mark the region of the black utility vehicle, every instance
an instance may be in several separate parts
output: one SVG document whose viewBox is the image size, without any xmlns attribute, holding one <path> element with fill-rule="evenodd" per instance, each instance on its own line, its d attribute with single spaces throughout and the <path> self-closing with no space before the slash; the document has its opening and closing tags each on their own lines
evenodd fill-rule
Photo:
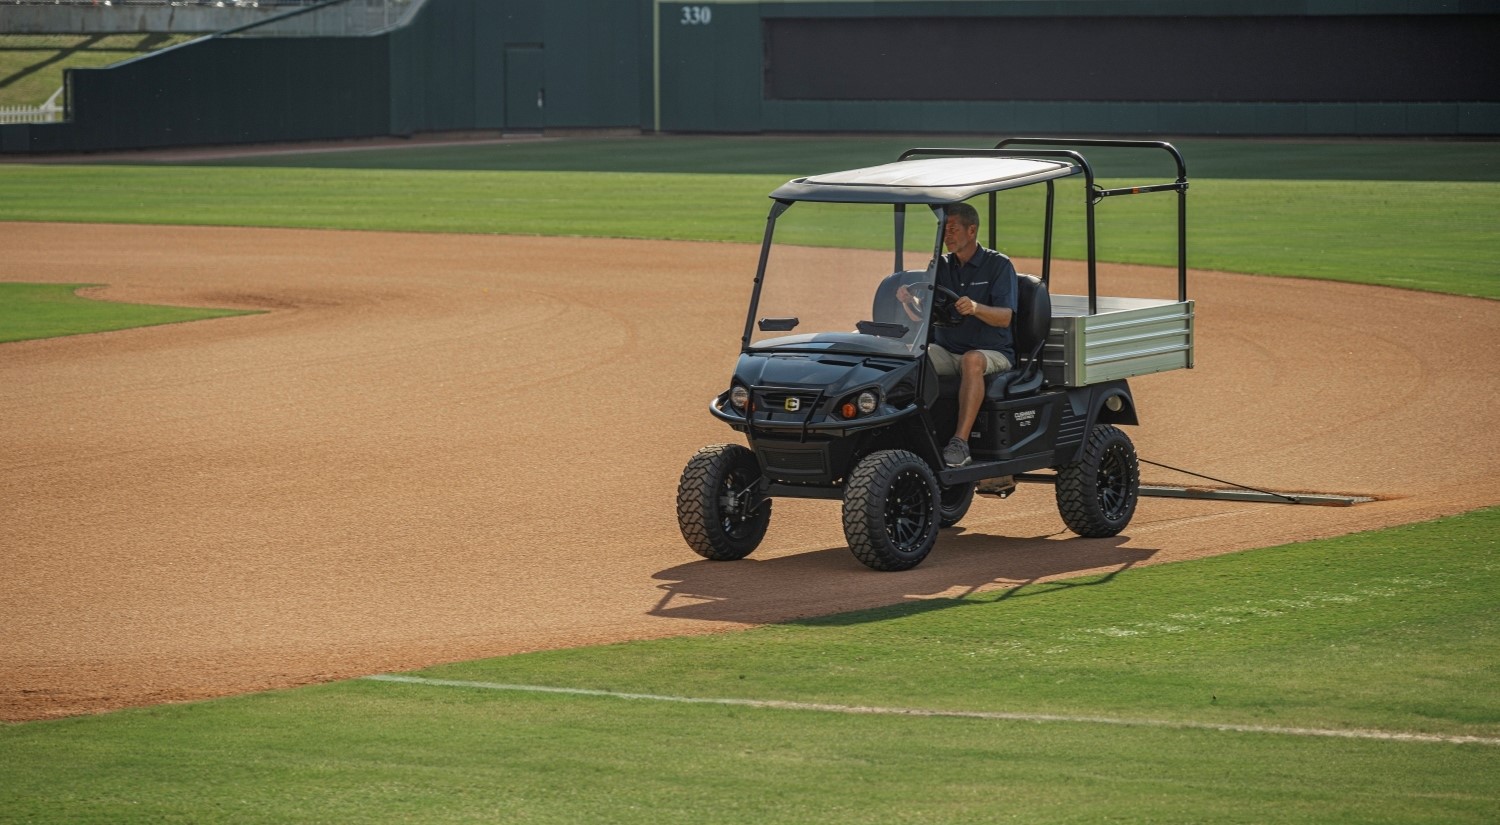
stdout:
<svg viewBox="0 0 1500 825">
<path fill-rule="evenodd" d="M 977 482 L 1007 476 L 1055 483 L 1057 505 L 1068 528 L 1085 537 L 1113 536 L 1129 524 L 1139 493 L 1139 470 L 1133 443 L 1117 426 L 1139 423 L 1127 377 L 1193 366 L 1193 308 L 1186 294 L 1185 200 L 1188 182 L 1181 153 L 1164 142 L 1010 139 L 991 149 L 911 149 L 895 163 L 792 180 L 774 191 L 739 358 L 730 386 L 710 403 L 711 413 L 745 435 L 749 447 L 725 443 L 699 449 L 681 476 L 677 501 L 680 529 L 691 548 L 707 559 L 736 560 L 753 552 L 766 533 L 775 497 L 841 499 L 845 537 L 857 559 L 875 570 L 904 570 L 919 564 L 933 547 L 941 528 L 958 523 L 972 502 Z M 1012 322 L 1017 368 L 987 378 L 985 399 L 970 439 L 974 463 L 956 469 L 945 466 L 940 451 L 955 427 L 957 378 L 938 378 L 925 354 L 935 325 L 955 323 L 952 292 L 938 286 L 946 206 L 988 195 L 989 248 L 996 248 L 996 193 L 1028 186 L 1045 186 L 1042 272 L 1018 277 L 1018 308 Z M 1104 198 L 1151 192 L 1177 192 L 1178 295 L 1176 300 L 1100 297 L 1096 288 L 1095 208 Z M 1048 295 L 1056 185 L 1081 176 L 1088 255 L 1088 296 Z M 1108 189 L 1098 187 L 1082 146 L 1164 150 L 1175 160 L 1178 175 L 1173 182 Z M 894 215 L 894 268 L 870 272 L 867 256 L 815 247 L 820 229 L 856 226 L 860 218 L 887 224 Z M 903 251 L 908 236 L 908 205 L 921 205 L 936 221 L 924 269 L 906 270 Z M 920 298 L 916 321 L 895 302 L 901 285 Z M 813 219 L 797 226 L 788 212 Z"/>
</svg>

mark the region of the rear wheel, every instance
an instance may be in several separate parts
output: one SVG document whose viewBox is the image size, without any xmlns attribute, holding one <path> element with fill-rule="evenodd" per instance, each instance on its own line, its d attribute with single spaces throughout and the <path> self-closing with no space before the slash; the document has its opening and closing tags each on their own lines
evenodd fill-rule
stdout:
<svg viewBox="0 0 1500 825">
<path fill-rule="evenodd" d="M 1139 466 L 1133 443 L 1122 431 L 1110 425 L 1096 425 L 1092 431 L 1079 462 L 1057 469 L 1056 498 L 1060 514 L 1070 530 L 1081 536 L 1098 538 L 1117 535 L 1131 520 L 1137 503 L 1139 487 Z"/>
<path fill-rule="evenodd" d="M 940 486 L 940 526 L 945 528 L 954 526 L 965 516 L 971 505 L 975 494 L 976 485 L 972 483 L 947 486 Z"/>
<path fill-rule="evenodd" d="M 926 557 L 935 543 L 941 518 L 939 488 L 931 468 L 915 454 L 901 450 L 882 450 L 868 455 L 857 464 L 845 482 L 843 509 L 844 531 L 852 553 L 866 566 L 880 571 L 898 571 L 913 568 Z"/>
<path fill-rule="evenodd" d="M 753 452 L 741 445 L 725 444 L 703 447 L 690 459 L 680 479 L 677 500 L 677 509 L 681 533 L 690 547 L 704 558 L 723 561 L 740 559 L 750 554 L 762 540 L 769 524 L 772 501 L 758 493 L 762 473 Z"/>
</svg>

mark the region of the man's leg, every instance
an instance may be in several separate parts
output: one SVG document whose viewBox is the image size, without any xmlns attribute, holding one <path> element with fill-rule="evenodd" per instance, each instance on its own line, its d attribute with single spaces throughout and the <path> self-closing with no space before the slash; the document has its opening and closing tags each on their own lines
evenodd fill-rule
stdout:
<svg viewBox="0 0 1500 825">
<path fill-rule="evenodd" d="M 959 358 L 960 376 L 959 402 L 955 434 L 944 451 L 944 461 L 951 466 L 961 466 L 971 461 L 968 442 L 984 398 L 986 375 L 1007 370 L 1010 366 L 1008 360 L 996 351 L 971 350 Z"/>
<path fill-rule="evenodd" d="M 984 377 L 988 367 L 985 355 L 982 351 L 969 351 L 958 358 L 960 381 L 956 431 L 943 452 L 944 462 L 950 466 L 964 466 L 972 461 L 967 444 L 984 395 Z"/>
<path fill-rule="evenodd" d="M 962 356 L 960 363 L 960 372 L 961 380 L 958 399 L 958 411 L 957 424 L 954 437 L 967 443 L 984 397 L 984 380 L 987 364 L 984 354 L 979 351 L 969 351 Z"/>
<path fill-rule="evenodd" d="M 936 373 L 941 376 L 960 375 L 960 396 L 963 390 L 962 365 L 962 357 L 953 354 L 936 343 L 928 347 L 928 354 Z M 954 467 L 963 466 L 971 461 L 966 442 L 967 434 L 963 438 L 953 437 L 942 449 L 942 458 L 945 464 Z"/>
</svg>

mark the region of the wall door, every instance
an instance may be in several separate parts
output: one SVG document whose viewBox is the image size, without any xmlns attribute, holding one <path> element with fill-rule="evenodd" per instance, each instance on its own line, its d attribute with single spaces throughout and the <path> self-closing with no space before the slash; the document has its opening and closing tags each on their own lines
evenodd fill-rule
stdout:
<svg viewBox="0 0 1500 825">
<path fill-rule="evenodd" d="M 545 63 L 543 46 L 536 44 L 506 45 L 505 50 L 505 128 L 512 130 L 542 130 L 545 125 Z"/>
</svg>

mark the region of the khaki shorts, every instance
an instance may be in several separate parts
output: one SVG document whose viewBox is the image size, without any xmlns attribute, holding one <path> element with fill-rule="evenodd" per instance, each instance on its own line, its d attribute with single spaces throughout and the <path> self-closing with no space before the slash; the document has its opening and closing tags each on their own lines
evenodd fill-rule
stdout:
<svg viewBox="0 0 1500 825">
<path fill-rule="evenodd" d="M 962 356 L 954 354 L 939 344 L 934 343 L 929 346 L 927 351 L 936 371 L 940 375 L 959 375 L 961 371 L 961 362 Z M 985 362 L 984 375 L 999 373 L 1011 369 L 1011 365 L 1002 353 L 986 350 L 974 350 L 984 356 Z"/>
</svg>

